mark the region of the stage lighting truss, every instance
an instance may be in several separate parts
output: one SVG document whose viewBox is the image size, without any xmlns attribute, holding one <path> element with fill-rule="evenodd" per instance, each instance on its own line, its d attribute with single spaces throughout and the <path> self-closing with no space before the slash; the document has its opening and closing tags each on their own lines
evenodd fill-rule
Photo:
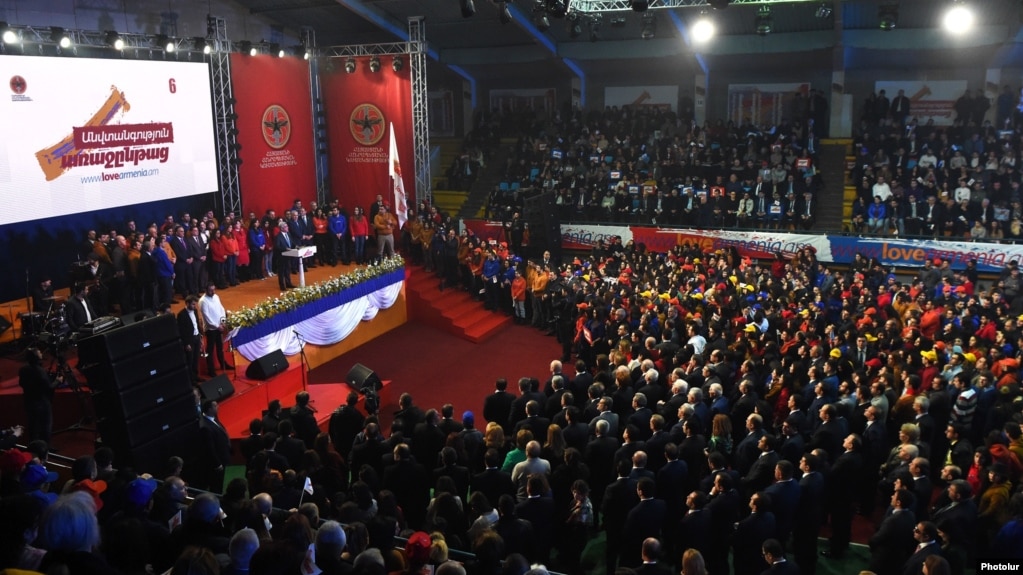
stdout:
<svg viewBox="0 0 1023 575">
<path fill-rule="evenodd" d="M 162 34 L 155 35 L 124 33 L 115 30 L 95 31 L 66 29 L 61 27 L 41 27 L 10 25 L 0 21 L 0 36 L 5 46 L 20 46 L 22 53 L 29 53 L 29 46 L 37 46 L 40 50 L 46 47 L 55 47 L 67 54 L 99 56 L 112 50 L 123 53 L 124 57 L 151 58 L 161 54 L 173 54 L 182 53 L 190 57 L 194 54 L 207 55 L 217 51 L 217 41 L 207 38 L 178 39 Z"/>
<path fill-rule="evenodd" d="M 813 3 L 820 4 L 822 0 L 571 0 L 571 10 L 583 13 L 599 13 L 637 11 L 642 11 L 644 4 L 647 9 L 668 9 L 694 7 L 708 7 L 718 9 L 722 9 L 729 5 L 757 5 L 785 3 Z"/>
</svg>

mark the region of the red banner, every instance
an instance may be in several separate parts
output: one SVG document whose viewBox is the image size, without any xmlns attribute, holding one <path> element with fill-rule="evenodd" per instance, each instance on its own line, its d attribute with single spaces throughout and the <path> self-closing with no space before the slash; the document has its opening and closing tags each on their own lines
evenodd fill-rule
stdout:
<svg viewBox="0 0 1023 575">
<path fill-rule="evenodd" d="M 237 114 L 238 143 L 241 144 L 239 173 L 243 215 L 254 212 L 261 217 L 267 209 L 274 209 L 279 214 L 300 198 L 305 206 L 316 199 L 316 179 L 309 67 L 308 61 L 294 58 L 279 58 L 267 55 L 253 56 L 231 53 L 233 91 L 236 99 L 235 110 Z"/>
<path fill-rule="evenodd" d="M 393 123 L 399 156 L 403 164 L 402 177 L 409 207 L 416 205 L 411 107 L 411 81 L 408 58 L 401 57 L 402 64 L 400 71 L 394 72 L 391 56 L 379 58 L 380 67 L 377 72 L 370 71 L 370 58 L 354 58 L 356 66 L 352 73 L 345 72 L 345 59 L 337 58 L 331 60 L 332 70 L 323 69 L 321 84 L 327 109 L 330 153 L 330 176 L 332 193 L 350 213 L 352 207 L 360 206 L 366 211 L 379 194 L 393 207 L 394 202 L 388 167 L 389 147 L 388 126 Z"/>
</svg>

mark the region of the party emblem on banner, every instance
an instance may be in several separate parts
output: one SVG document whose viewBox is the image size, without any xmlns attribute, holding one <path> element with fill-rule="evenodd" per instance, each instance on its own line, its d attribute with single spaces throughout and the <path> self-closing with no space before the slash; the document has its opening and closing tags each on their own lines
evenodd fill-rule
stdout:
<svg viewBox="0 0 1023 575">
<path fill-rule="evenodd" d="M 280 149 L 287 145 L 292 131 L 289 114 L 282 106 L 275 104 L 267 107 L 261 117 L 262 127 L 262 132 L 264 139 L 269 146 L 274 149 Z"/>
<path fill-rule="evenodd" d="M 9 84 L 10 88 L 14 94 L 19 95 L 23 95 L 27 88 L 27 83 L 23 77 L 19 75 L 14 75 L 10 80 Z"/>
<path fill-rule="evenodd" d="M 372 104 L 364 103 L 355 107 L 350 116 L 350 130 L 353 137 L 358 143 L 364 146 L 371 146 L 377 144 L 383 137 L 386 131 L 384 115 L 379 108 Z"/>
</svg>

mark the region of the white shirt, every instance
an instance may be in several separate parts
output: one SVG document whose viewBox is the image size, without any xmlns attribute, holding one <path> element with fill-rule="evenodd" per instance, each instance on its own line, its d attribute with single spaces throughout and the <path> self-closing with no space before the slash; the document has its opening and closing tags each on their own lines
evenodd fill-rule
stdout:
<svg viewBox="0 0 1023 575">
<path fill-rule="evenodd" d="M 874 184 L 872 190 L 873 196 L 880 196 L 883 201 L 888 201 L 892 194 L 891 190 L 889 186 L 886 182 L 880 182 Z"/>
<path fill-rule="evenodd" d="M 215 330 L 223 323 L 226 318 L 226 311 L 218 295 L 214 294 L 213 296 L 205 295 L 200 299 L 200 308 L 207 330 Z"/>
</svg>

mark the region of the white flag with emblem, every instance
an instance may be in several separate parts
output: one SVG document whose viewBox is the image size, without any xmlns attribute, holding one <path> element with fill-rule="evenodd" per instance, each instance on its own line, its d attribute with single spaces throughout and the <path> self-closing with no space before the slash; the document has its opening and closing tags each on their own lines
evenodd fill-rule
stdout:
<svg viewBox="0 0 1023 575">
<path fill-rule="evenodd" d="M 408 210 L 406 200 L 406 196 L 402 179 L 402 175 L 393 123 L 389 125 L 390 131 L 389 162 L 388 163 L 389 175 L 392 180 L 395 208 L 395 214 L 399 223 L 399 228 L 403 227 L 407 220 L 407 214 Z"/>
</svg>

